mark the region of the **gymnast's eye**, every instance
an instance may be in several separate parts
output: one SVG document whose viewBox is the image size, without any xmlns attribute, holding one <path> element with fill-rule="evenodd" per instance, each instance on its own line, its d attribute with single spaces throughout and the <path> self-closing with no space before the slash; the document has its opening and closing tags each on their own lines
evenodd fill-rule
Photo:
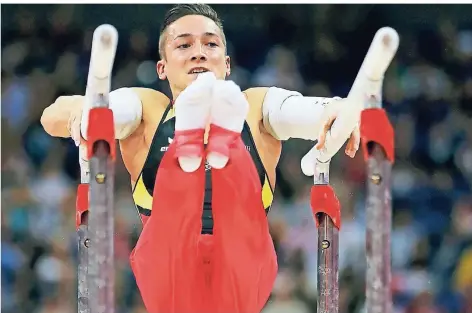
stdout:
<svg viewBox="0 0 472 313">
<path fill-rule="evenodd" d="M 190 47 L 190 44 L 183 44 L 181 45 L 180 45 L 176 48 L 181 49 L 185 49 Z"/>
<path fill-rule="evenodd" d="M 218 47 L 218 44 L 214 42 L 209 42 L 208 45 L 209 46 L 213 48 L 216 47 Z"/>
</svg>

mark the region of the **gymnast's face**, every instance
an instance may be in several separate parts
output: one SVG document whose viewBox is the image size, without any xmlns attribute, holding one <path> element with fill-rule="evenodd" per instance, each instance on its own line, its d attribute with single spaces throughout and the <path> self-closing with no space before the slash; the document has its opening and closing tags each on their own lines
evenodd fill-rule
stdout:
<svg viewBox="0 0 472 313">
<path fill-rule="evenodd" d="M 223 79 L 230 74 L 230 60 L 226 53 L 225 41 L 221 30 L 212 20 L 206 17 L 198 15 L 189 15 L 181 18 L 169 25 L 163 35 L 161 50 L 164 58 L 157 63 L 157 71 L 160 79 L 169 81 L 174 98 L 192 82 L 195 80 L 199 72 L 206 71 L 212 71 L 218 79 Z"/>
</svg>

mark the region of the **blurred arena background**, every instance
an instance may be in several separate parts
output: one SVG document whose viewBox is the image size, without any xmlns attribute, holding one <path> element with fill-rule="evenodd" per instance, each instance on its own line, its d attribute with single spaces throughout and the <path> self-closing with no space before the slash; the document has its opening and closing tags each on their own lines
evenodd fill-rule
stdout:
<svg viewBox="0 0 472 313">
<path fill-rule="evenodd" d="M 346 96 L 376 30 L 384 25 L 394 27 L 400 34 L 400 48 L 385 79 L 383 102 L 396 131 L 396 161 L 393 174 L 393 207 L 394 211 L 392 240 L 393 284 L 392 288 L 396 312 L 415 313 L 471 313 L 472 307 L 472 5 L 328 5 L 248 5 L 213 5 L 223 19 L 233 68 L 231 78 L 243 88 L 274 85 L 312 96 Z M 76 313 L 76 266 L 75 193 L 79 172 L 77 149 L 72 141 L 48 137 L 39 122 L 42 111 L 60 95 L 83 94 L 88 70 L 92 31 L 100 24 L 111 23 L 119 30 L 119 43 L 114 70 L 113 89 L 125 86 L 146 86 L 169 92 L 165 83 L 158 81 L 155 71 L 160 21 L 169 5 L 2 5 L 2 106 L 2 152 L 1 313 Z M 316 233 L 309 206 L 308 196 L 312 181 L 300 173 L 300 159 L 311 147 L 309 142 L 291 140 L 286 143 L 279 169 L 275 204 L 270 215 L 271 231 L 279 254 L 280 274 L 265 313 L 301 313 L 316 312 Z M 331 180 L 341 201 L 343 224 L 340 237 L 340 313 L 364 313 L 365 240 L 364 197 L 364 163 L 360 152 L 353 161 L 340 152 L 331 166 Z M 131 197 L 129 179 L 122 163 L 118 158 L 116 184 L 116 218 L 117 312 L 145 313 L 127 259 L 141 229 Z"/>
</svg>

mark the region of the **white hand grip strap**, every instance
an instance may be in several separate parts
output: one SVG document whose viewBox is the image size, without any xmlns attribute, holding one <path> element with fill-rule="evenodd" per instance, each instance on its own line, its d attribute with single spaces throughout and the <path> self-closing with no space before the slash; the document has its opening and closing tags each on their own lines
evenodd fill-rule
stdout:
<svg viewBox="0 0 472 313">
<path fill-rule="evenodd" d="M 343 108 L 326 137 L 325 147 L 321 150 L 317 150 L 313 147 L 302 159 L 301 164 L 302 172 L 308 176 L 313 176 L 315 169 L 315 162 L 328 162 L 339 150 L 350 136 L 350 135 L 359 122 L 361 113 L 367 101 L 366 96 L 366 90 L 369 88 L 372 81 L 381 81 L 398 48 L 399 42 L 399 37 L 397 32 L 393 28 L 385 27 L 377 31 L 362 64 L 347 98 Z"/>
</svg>

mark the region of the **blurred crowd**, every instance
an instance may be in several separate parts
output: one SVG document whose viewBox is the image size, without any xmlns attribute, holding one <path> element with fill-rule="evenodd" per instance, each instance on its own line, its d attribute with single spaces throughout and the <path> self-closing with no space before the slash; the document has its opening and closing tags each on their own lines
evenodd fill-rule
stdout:
<svg viewBox="0 0 472 313">
<path fill-rule="evenodd" d="M 408 12 L 410 6 L 398 6 L 395 15 L 381 6 L 363 5 L 235 5 L 216 5 L 224 20 L 233 67 L 231 78 L 243 88 L 255 86 L 275 86 L 299 91 L 308 96 L 346 96 L 376 30 L 387 24 L 399 30 L 401 40 L 399 51 L 385 78 L 383 104 L 395 129 L 396 160 L 392 177 L 393 211 L 392 255 L 393 277 L 392 289 L 395 313 L 472 313 L 472 24 L 459 23 L 445 5 L 441 20 L 403 28 L 401 12 Z M 93 5 L 2 5 L 2 82 L 1 115 L 2 147 L 1 170 L 2 183 L 1 238 L 1 313 L 76 313 L 76 272 L 75 195 L 79 172 L 77 148 L 70 139 L 52 138 L 45 133 L 39 121 L 43 110 L 61 95 L 84 94 L 93 28 L 106 21 L 106 16 L 126 14 L 127 9 L 120 6 Z M 280 271 L 265 313 L 316 313 L 316 279 L 317 235 L 309 205 L 311 179 L 302 175 L 299 161 L 313 143 L 299 140 L 285 142 L 279 169 L 275 203 L 270 218 L 271 233 L 278 252 Z M 331 181 L 341 202 L 343 223 L 340 235 L 340 313 L 365 313 L 365 167 L 361 152 L 352 160 L 340 152 L 331 163 Z M 126 16 L 126 27 L 114 22 L 121 35 L 114 70 L 113 89 L 125 86 L 140 86 L 154 88 L 169 94 L 167 83 L 159 81 L 155 73 L 160 15 L 150 18 L 145 5 L 133 12 L 154 21 L 139 24 L 140 16 Z M 142 229 L 132 201 L 129 179 L 121 160 L 117 160 L 116 180 L 116 286 L 117 312 L 145 313 L 127 259 Z M 169 5 L 152 5 L 162 15 Z M 463 11 L 472 10 L 464 4 Z"/>
</svg>

